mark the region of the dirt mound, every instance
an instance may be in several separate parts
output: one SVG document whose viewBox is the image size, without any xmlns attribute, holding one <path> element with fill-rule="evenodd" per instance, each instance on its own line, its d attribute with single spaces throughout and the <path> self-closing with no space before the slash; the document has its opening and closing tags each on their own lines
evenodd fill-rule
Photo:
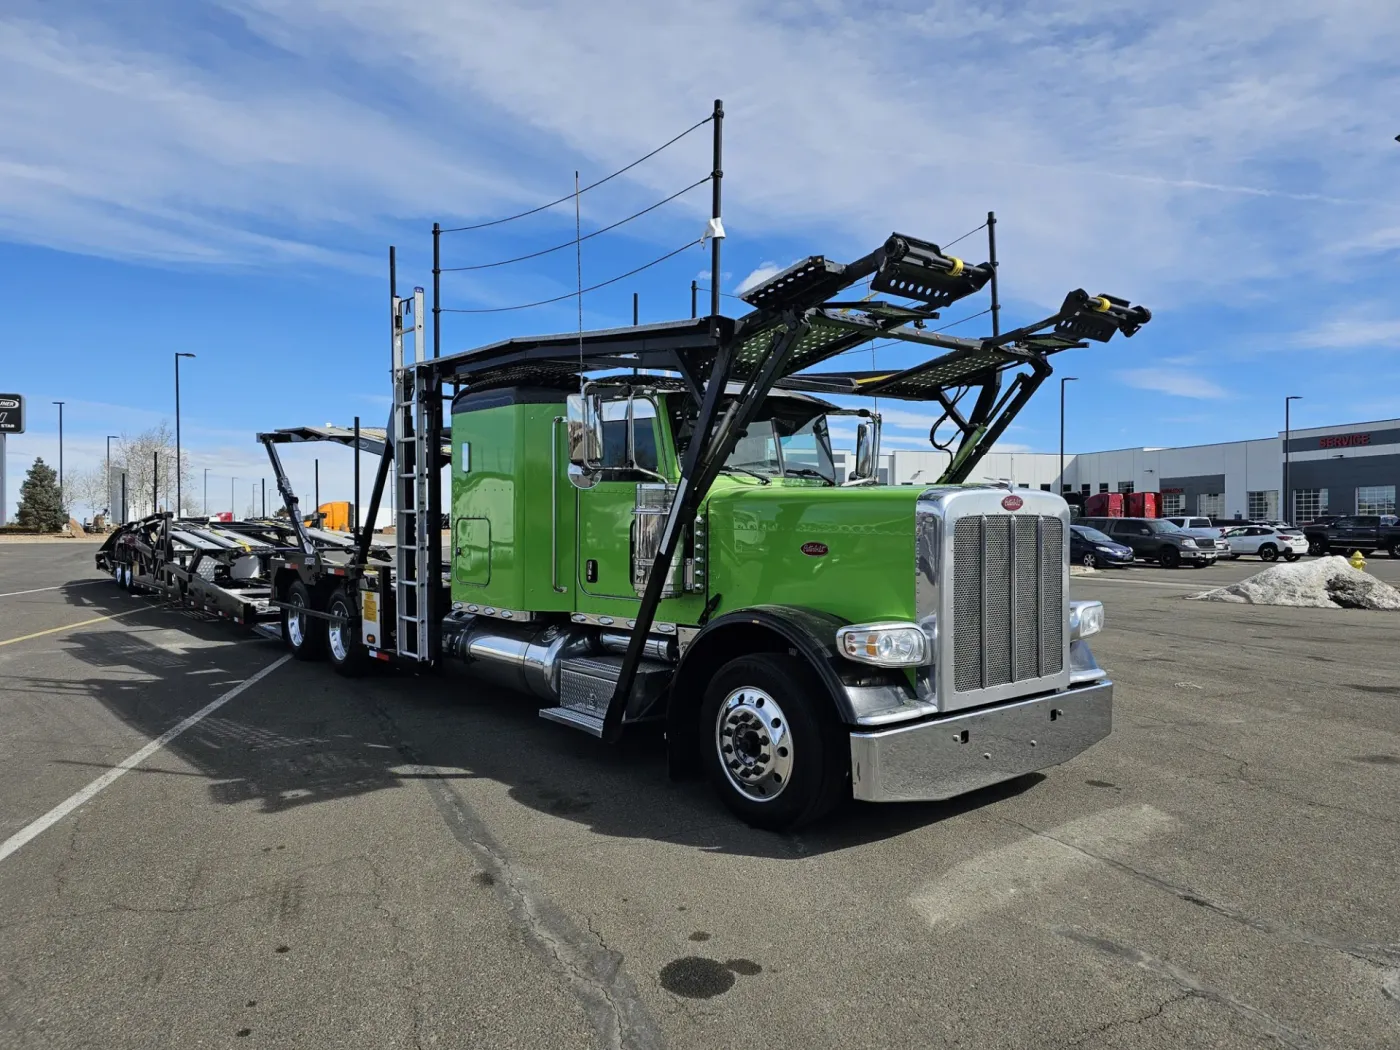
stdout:
<svg viewBox="0 0 1400 1050">
<path fill-rule="evenodd" d="M 1190 596 L 1189 600 L 1198 600 L 1263 605 L 1400 611 L 1400 590 L 1352 567 L 1341 556 L 1330 556 L 1304 562 L 1277 565 L 1235 584 Z"/>
</svg>

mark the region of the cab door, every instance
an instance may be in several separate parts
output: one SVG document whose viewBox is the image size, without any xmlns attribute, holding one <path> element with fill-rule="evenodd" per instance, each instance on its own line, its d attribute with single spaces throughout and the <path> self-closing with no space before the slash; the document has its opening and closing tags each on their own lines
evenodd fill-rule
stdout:
<svg viewBox="0 0 1400 1050">
<path fill-rule="evenodd" d="M 585 595 L 638 599 L 632 575 L 632 533 L 639 483 L 658 480 L 659 467 L 656 405 L 648 398 L 636 397 L 631 400 L 632 421 L 629 439 L 627 398 L 603 401 L 603 426 L 602 471 L 599 480 L 589 488 L 576 490 L 578 511 L 577 558 L 579 591 Z"/>
</svg>

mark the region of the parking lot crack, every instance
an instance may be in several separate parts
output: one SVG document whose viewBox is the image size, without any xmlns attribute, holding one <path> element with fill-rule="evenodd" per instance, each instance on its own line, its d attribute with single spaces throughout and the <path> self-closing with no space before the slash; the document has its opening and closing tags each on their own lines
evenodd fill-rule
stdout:
<svg viewBox="0 0 1400 1050">
<path fill-rule="evenodd" d="M 1077 926 L 1053 927 L 1052 932 L 1083 945 L 1124 961 L 1152 975 L 1177 985 L 1184 999 L 1194 997 L 1225 1007 L 1289 1050 L 1317 1050 L 1317 1045 L 1311 1038 L 1268 1014 L 1208 984 L 1174 964 L 1134 947 L 1103 938 Z"/>
<path fill-rule="evenodd" d="M 1121 1027 L 1135 1027 L 1159 1017 L 1168 1007 L 1185 1001 L 1193 997 L 1193 992 L 1182 991 L 1163 1000 L 1145 1012 L 1129 1017 L 1112 1020 L 1085 1030 L 1061 1045 L 1067 1048 L 1080 1046 L 1089 1040 Z"/>
<path fill-rule="evenodd" d="M 445 825 L 481 871 L 491 876 L 493 889 L 522 933 L 561 973 L 590 1020 L 601 1045 L 612 1050 L 660 1050 L 666 1041 L 623 965 L 623 954 L 607 947 L 592 929 L 585 930 L 541 890 L 533 876 L 512 864 L 483 821 L 445 776 L 426 775 L 416 781 L 428 792 Z M 364 696 L 386 740 L 407 763 L 431 775 L 434 767 L 409 743 L 385 705 Z"/>
<path fill-rule="evenodd" d="M 1046 832 L 1039 831 L 1014 819 L 1008 822 L 1036 836 L 1046 838 L 1129 876 L 1144 882 L 1183 901 L 1265 934 L 1297 944 L 1338 952 L 1377 967 L 1389 968 L 1400 958 L 1400 944 L 1356 942 L 1303 930 L 1252 916 L 1229 904 L 1211 899 L 1194 890 L 1111 857 L 1099 853 Z"/>
</svg>

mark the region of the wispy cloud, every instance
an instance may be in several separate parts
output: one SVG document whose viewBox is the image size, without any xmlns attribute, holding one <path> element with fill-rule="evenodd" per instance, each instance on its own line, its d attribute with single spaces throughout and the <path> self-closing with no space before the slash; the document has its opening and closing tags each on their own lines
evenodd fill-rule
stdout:
<svg viewBox="0 0 1400 1050">
<path fill-rule="evenodd" d="M 1207 378 L 1187 371 L 1171 368 L 1144 368 L 1121 371 L 1115 374 L 1125 384 L 1132 387 L 1180 397 L 1200 399 L 1222 399 L 1229 396 L 1226 390 Z"/>
<path fill-rule="evenodd" d="M 725 205 L 731 242 L 752 244 L 777 235 L 828 253 L 865 250 L 895 227 L 946 238 L 997 208 L 1005 292 L 1051 306 L 1076 284 L 1161 304 L 1222 295 L 1219 269 L 1200 260 L 1228 260 L 1231 285 L 1315 271 L 1319 251 L 1375 252 L 1374 230 L 1397 227 L 1389 102 L 1399 90 L 1400 9 L 1386 0 L 1355 0 L 1346 18 L 1303 0 L 1280 0 L 1262 20 L 1253 7 L 1193 0 L 1147 8 L 1120 0 L 1077 0 L 1042 8 L 983 0 L 934 0 L 912 7 L 831 0 L 796 19 L 788 6 L 717 0 L 700 15 L 662 16 L 638 0 L 426 5 L 390 0 L 215 0 L 220 32 L 212 33 L 180 4 L 149 20 L 100 19 L 103 9 L 24 1 L 0 26 L 0 138 L 7 146 L 0 182 L 0 237 L 95 254 L 149 260 L 349 266 L 393 224 L 427 215 L 481 217 L 551 198 L 576 166 L 601 173 L 635 158 L 702 116 L 716 93 L 727 98 Z M 703 133 L 619 180 L 647 202 L 709 170 Z M 928 104 L 940 85 L 975 78 L 983 88 L 953 107 Z M 889 66 L 937 51 L 937 70 L 909 61 L 898 92 L 890 89 Z M 726 41 L 704 63 L 677 61 L 701 37 Z M 704 215 L 704 201 L 686 199 L 683 225 Z M 519 77 L 519 54 L 532 55 L 531 76 Z M 858 140 L 831 130 L 858 127 Z"/>
<path fill-rule="evenodd" d="M 1400 319 L 1375 319 L 1345 318 L 1330 321 L 1298 335 L 1294 340 L 1295 346 L 1334 349 L 1352 349 L 1371 348 L 1383 346 L 1400 350 Z"/>
</svg>

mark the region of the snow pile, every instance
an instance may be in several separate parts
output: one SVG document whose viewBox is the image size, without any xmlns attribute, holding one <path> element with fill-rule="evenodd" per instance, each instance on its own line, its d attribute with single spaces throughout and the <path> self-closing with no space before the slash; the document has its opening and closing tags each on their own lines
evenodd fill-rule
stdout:
<svg viewBox="0 0 1400 1050">
<path fill-rule="evenodd" d="M 1330 556 L 1304 562 L 1277 565 L 1235 584 L 1190 596 L 1190 600 L 1200 600 L 1265 605 L 1324 608 L 1349 608 L 1375 610 L 1400 610 L 1400 591 L 1364 572 L 1354 569 L 1341 556 Z"/>
</svg>

